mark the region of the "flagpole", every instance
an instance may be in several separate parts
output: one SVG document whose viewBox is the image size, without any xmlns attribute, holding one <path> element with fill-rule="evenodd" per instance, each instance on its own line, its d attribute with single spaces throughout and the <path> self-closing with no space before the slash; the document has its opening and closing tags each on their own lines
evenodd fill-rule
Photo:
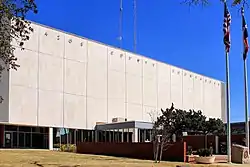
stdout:
<svg viewBox="0 0 250 167">
<path fill-rule="evenodd" d="M 226 0 L 224 0 L 224 22 L 223 26 L 224 36 L 225 51 L 226 69 L 226 104 L 227 122 L 227 149 L 228 159 L 228 163 L 231 163 L 231 131 L 230 114 L 230 86 L 229 69 L 229 57 L 230 41 L 230 30 L 229 30 L 231 22 L 231 16 L 229 12 L 227 7 Z"/>
<path fill-rule="evenodd" d="M 226 100 L 227 116 L 227 147 L 228 159 L 228 163 L 231 163 L 231 132 L 230 115 L 230 92 L 229 88 L 230 90 L 229 77 L 229 63 L 228 52 L 226 49 Z"/>
<path fill-rule="evenodd" d="M 248 109 L 248 87 L 247 72 L 247 63 L 245 58 L 243 63 L 244 65 L 244 85 L 245 101 L 245 124 L 246 140 L 246 146 L 248 149 L 249 151 L 249 123 L 248 116 L 249 118 Z"/>
<path fill-rule="evenodd" d="M 245 49 L 246 45 L 245 47 L 245 38 L 248 38 L 247 37 L 247 36 L 245 37 L 246 26 L 246 24 L 244 16 L 244 4 L 242 8 L 241 7 L 241 11 L 243 22 L 242 21 L 243 31 L 243 57 L 244 73 L 244 86 L 245 102 L 245 128 L 246 142 L 246 146 L 248 149 L 248 154 L 249 152 L 249 122 L 248 118 L 249 120 L 248 105 L 248 87 L 247 70 L 247 53 Z"/>
</svg>

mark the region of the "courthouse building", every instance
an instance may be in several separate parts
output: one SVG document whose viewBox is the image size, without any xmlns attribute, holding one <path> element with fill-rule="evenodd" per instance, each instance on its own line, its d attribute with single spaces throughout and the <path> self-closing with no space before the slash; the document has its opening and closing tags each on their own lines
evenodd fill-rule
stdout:
<svg viewBox="0 0 250 167">
<path fill-rule="evenodd" d="M 161 108 L 169 108 L 173 102 L 176 108 L 200 110 L 208 117 L 220 118 L 225 122 L 225 84 L 218 80 L 211 78 L 180 68 L 98 42 L 47 27 L 32 22 L 34 30 L 29 41 L 25 42 L 24 51 L 17 47 L 15 51 L 20 66 L 19 70 L 4 71 L 0 85 L 0 94 L 5 99 L 0 106 L 0 146 L 6 148 L 47 148 L 52 149 L 62 143 L 75 143 L 79 141 L 103 141 L 110 142 L 115 141 L 132 142 L 150 140 L 150 133 L 152 119 L 160 113 Z"/>
</svg>

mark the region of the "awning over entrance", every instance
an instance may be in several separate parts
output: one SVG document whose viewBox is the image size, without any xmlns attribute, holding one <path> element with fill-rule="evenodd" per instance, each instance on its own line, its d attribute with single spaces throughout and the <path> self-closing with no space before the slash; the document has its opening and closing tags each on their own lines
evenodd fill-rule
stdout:
<svg viewBox="0 0 250 167">
<path fill-rule="evenodd" d="M 106 130 L 123 129 L 152 129 L 153 127 L 153 123 L 149 122 L 135 121 L 127 121 L 125 122 L 120 122 L 104 124 L 100 124 L 95 126 L 95 130 L 102 130 L 102 131 Z"/>
</svg>

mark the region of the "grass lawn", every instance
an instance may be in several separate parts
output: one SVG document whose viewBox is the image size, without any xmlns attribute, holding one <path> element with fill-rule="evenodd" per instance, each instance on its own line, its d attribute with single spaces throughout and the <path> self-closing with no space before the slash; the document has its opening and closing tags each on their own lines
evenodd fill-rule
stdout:
<svg viewBox="0 0 250 167">
<path fill-rule="evenodd" d="M 120 158 L 104 156 L 87 155 L 70 153 L 57 152 L 41 150 L 0 150 L 0 167 L 58 167 L 109 167 L 107 166 L 116 167 L 176 167 L 176 165 L 180 165 L 185 163 L 163 162 L 159 164 L 152 163 L 152 161 L 135 160 L 135 159 Z M 217 165 L 216 164 L 212 165 L 198 165 L 194 164 L 189 166 L 199 167 L 208 166 L 214 167 L 219 166 L 229 166 L 221 164 Z M 235 166 L 241 166 L 240 164 Z"/>
</svg>

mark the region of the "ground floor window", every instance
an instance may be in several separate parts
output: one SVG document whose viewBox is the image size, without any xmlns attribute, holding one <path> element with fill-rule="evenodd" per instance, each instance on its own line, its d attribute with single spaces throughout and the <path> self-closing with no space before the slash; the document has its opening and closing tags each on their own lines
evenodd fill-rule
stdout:
<svg viewBox="0 0 250 167">
<path fill-rule="evenodd" d="M 80 142 L 94 142 L 95 140 L 95 131 L 93 130 L 74 129 L 62 128 L 53 128 L 53 147 L 56 148 L 60 148 L 60 145 L 67 144 L 76 144 Z"/>
<path fill-rule="evenodd" d="M 34 127 L 24 126 L 6 125 L 2 125 L 0 126 L 4 126 L 3 137 L 3 142 L 2 147 L 7 148 L 28 148 L 47 149 L 48 147 L 48 128 L 46 127 Z"/>
</svg>

